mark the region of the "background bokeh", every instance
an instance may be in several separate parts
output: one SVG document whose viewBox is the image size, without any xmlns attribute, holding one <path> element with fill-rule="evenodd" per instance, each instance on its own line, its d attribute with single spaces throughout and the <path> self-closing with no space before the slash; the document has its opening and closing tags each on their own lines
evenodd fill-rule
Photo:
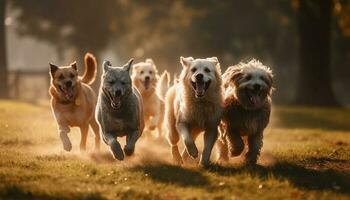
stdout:
<svg viewBox="0 0 350 200">
<path fill-rule="evenodd" d="M 48 78 L 48 61 L 60 65 L 66 65 L 76 60 L 81 68 L 84 52 L 92 52 L 97 58 L 99 67 L 104 59 L 111 60 L 114 65 L 121 65 L 133 56 L 137 62 L 152 57 L 161 73 L 164 69 L 177 74 L 181 69 L 179 62 L 179 56 L 207 57 L 218 56 L 223 71 L 229 66 L 255 57 L 273 69 L 275 76 L 275 104 L 293 104 L 323 106 L 345 106 L 350 104 L 350 22 L 350 2 L 346 0 L 273 0 L 266 1 L 252 0 L 243 1 L 237 0 L 218 1 L 210 0 L 195 1 L 191 0 L 105 0 L 101 1 L 93 0 L 2 0 L 0 4 L 1 37 L 0 42 L 0 64 L 1 96 L 34 101 L 48 98 L 47 88 Z M 99 81 L 93 87 L 98 90 Z"/>
</svg>

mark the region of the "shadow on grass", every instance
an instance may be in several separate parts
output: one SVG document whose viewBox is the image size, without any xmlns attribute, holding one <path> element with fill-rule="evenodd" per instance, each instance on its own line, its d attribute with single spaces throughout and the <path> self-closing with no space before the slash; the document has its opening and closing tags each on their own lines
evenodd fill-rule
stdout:
<svg viewBox="0 0 350 200">
<path fill-rule="evenodd" d="M 139 171 L 141 171 L 146 174 L 152 179 L 156 181 L 168 184 L 174 184 L 180 186 L 187 186 L 200 187 L 205 186 L 210 184 L 208 179 L 204 176 L 198 171 L 192 170 L 191 169 L 173 165 L 165 163 L 157 163 L 159 164 L 149 165 L 139 165 L 132 168 L 132 170 Z"/>
<path fill-rule="evenodd" d="M 28 200 L 28 199 L 43 200 L 48 200 L 46 199 L 55 200 L 76 200 L 80 199 L 89 200 L 102 200 L 106 199 L 104 198 L 97 193 L 70 193 L 62 194 L 47 193 L 33 192 L 28 190 L 21 186 L 11 185 L 11 186 L 0 187 L 0 199 L 8 199 L 19 200 L 23 199 Z"/>
<path fill-rule="evenodd" d="M 262 179 L 266 179 L 271 176 L 282 180 L 287 180 L 295 187 L 304 189 L 309 190 L 328 190 L 337 193 L 350 194 L 350 174 L 343 173 L 330 169 L 324 170 L 320 170 L 308 168 L 302 166 L 287 162 L 279 162 L 272 166 L 266 167 L 258 165 L 250 167 L 244 166 L 236 168 L 219 166 L 220 165 L 212 165 L 209 169 L 211 172 L 226 176 L 239 173 L 248 173 L 253 177 L 257 177 Z"/>
<path fill-rule="evenodd" d="M 312 128 L 328 130 L 346 131 L 350 131 L 350 123 L 347 122 L 350 117 L 350 109 L 344 109 L 310 108 L 294 107 L 290 108 L 286 108 L 282 107 L 283 108 L 278 108 L 274 111 L 273 116 L 275 120 L 275 127 L 280 128 Z"/>
</svg>

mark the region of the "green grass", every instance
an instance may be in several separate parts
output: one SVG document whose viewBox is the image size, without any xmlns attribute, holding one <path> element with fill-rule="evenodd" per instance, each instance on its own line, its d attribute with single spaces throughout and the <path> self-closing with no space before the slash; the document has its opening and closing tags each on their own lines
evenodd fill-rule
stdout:
<svg viewBox="0 0 350 200">
<path fill-rule="evenodd" d="M 48 105 L 34 105 L 25 103 L 9 101 L 0 101 L 0 199 L 350 199 L 350 109 L 328 109 L 285 107 L 274 107 L 271 124 L 265 133 L 263 152 L 258 166 L 254 167 L 246 167 L 240 163 L 240 159 L 232 159 L 229 165 L 224 166 L 214 165 L 207 169 L 201 168 L 194 164 L 189 164 L 182 167 L 172 165 L 168 147 L 165 141 L 157 141 L 143 137 L 137 147 L 135 156 L 122 162 L 114 161 L 104 145 L 100 153 L 95 153 L 91 150 L 93 145 L 93 133 L 88 137 L 88 153 L 80 153 L 78 149 L 79 133 L 75 128 L 70 135 L 73 145 L 73 152 L 69 153 L 63 151 L 57 135 L 56 125 Z M 215 148 L 211 159 L 215 161 Z"/>
</svg>

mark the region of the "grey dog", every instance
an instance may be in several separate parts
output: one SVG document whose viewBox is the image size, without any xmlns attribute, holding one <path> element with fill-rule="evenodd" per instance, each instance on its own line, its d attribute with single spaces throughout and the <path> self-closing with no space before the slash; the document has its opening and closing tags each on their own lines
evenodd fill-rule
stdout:
<svg viewBox="0 0 350 200">
<path fill-rule="evenodd" d="M 129 156 L 133 154 L 137 140 L 141 135 L 144 129 L 143 108 L 143 104 L 142 99 L 137 89 L 133 87 L 130 75 L 133 59 L 131 59 L 128 63 L 121 67 L 113 67 L 109 61 L 104 61 L 103 66 L 103 72 L 96 111 L 96 117 L 99 124 L 104 142 L 108 145 L 115 159 L 122 160 L 124 159 L 124 155 Z M 126 135 L 126 144 L 124 147 L 124 153 L 119 142 L 117 141 L 117 137 L 122 137 Z"/>
</svg>

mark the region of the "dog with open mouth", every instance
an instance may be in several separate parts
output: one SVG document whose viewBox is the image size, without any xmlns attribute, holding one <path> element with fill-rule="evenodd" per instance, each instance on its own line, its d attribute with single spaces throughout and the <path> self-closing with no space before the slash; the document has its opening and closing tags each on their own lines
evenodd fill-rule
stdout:
<svg viewBox="0 0 350 200">
<path fill-rule="evenodd" d="M 104 142 L 109 146 L 114 158 L 120 160 L 124 160 L 124 154 L 129 157 L 133 154 L 137 140 L 138 140 L 142 133 L 144 128 L 143 109 L 143 105 L 142 98 L 137 89 L 133 86 L 130 74 L 132 70 L 132 66 L 133 58 L 129 62 L 121 67 L 113 67 L 109 61 L 104 61 L 103 66 L 103 71 L 97 106 L 96 117 L 101 129 Z M 117 139 L 119 137 L 123 137 L 126 136 L 126 144 L 122 150 L 121 146 Z"/>
<path fill-rule="evenodd" d="M 216 141 L 218 134 L 218 126 L 220 122 L 222 113 L 222 97 L 221 72 L 220 65 L 216 57 L 201 59 L 195 59 L 192 57 L 181 57 L 180 61 L 183 68 L 179 78 L 172 87 L 167 90 L 161 87 L 166 87 L 165 84 L 160 85 L 160 91 L 167 91 L 166 93 L 160 92 L 166 103 L 165 114 L 165 122 L 168 132 L 168 140 L 171 146 L 171 150 L 174 162 L 177 164 L 182 164 L 184 160 L 192 157 L 194 159 L 198 157 L 198 150 L 195 144 L 195 140 L 199 134 L 204 131 L 204 148 L 200 160 L 200 165 L 207 166 L 210 162 L 210 157 L 212 149 Z M 181 136 L 185 146 L 181 156 L 177 144 Z"/>
<path fill-rule="evenodd" d="M 95 149 L 98 150 L 100 145 L 100 139 L 99 128 L 95 118 L 96 95 L 90 86 L 94 82 L 96 75 L 96 70 L 97 66 L 95 57 L 91 54 L 87 53 L 84 58 L 85 64 L 85 71 L 83 76 L 79 78 L 76 61 L 68 66 L 57 66 L 50 63 L 50 68 L 51 84 L 49 90 L 51 97 L 51 108 L 57 122 L 59 131 L 59 135 L 63 145 L 64 150 L 69 151 L 72 149 L 72 145 L 68 135 L 70 131 L 70 127 L 79 127 L 81 132 L 80 150 L 85 150 L 89 126 L 93 129 L 95 136 Z"/>
<path fill-rule="evenodd" d="M 254 59 L 246 63 L 242 63 L 228 68 L 223 75 L 224 86 L 225 88 L 224 107 L 225 105 L 222 122 L 220 126 L 220 136 L 218 142 L 219 158 L 219 162 L 227 162 L 229 153 L 232 156 L 238 156 L 244 151 L 244 146 L 243 137 L 247 137 L 247 142 L 248 150 L 245 156 L 245 162 L 248 164 L 256 164 L 259 155 L 263 144 L 263 133 L 269 122 L 271 107 L 271 95 L 273 88 L 273 75 L 271 69 L 267 67 L 260 62 Z"/>
<path fill-rule="evenodd" d="M 157 138 L 161 138 L 163 130 L 164 109 L 165 109 L 164 103 L 161 100 L 157 95 L 156 88 L 159 78 L 158 72 L 157 68 L 152 59 L 148 58 L 145 62 L 140 62 L 133 65 L 133 70 L 132 77 L 133 83 L 140 93 L 142 97 L 144 105 L 144 116 L 146 127 L 146 129 L 152 131 L 156 129 L 157 133 Z M 164 73 L 168 74 L 167 72 Z"/>
</svg>

